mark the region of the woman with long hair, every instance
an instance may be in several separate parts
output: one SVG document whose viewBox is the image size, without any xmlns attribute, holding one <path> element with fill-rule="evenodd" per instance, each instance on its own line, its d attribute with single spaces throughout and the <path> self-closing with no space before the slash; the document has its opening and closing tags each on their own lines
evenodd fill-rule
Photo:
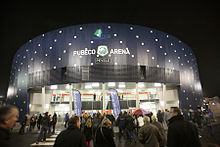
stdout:
<svg viewBox="0 0 220 147">
<path fill-rule="evenodd" d="M 112 126 L 112 125 L 111 121 L 107 118 L 105 118 L 107 117 L 103 118 L 101 125 L 98 129 L 96 135 L 95 142 L 94 146 L 97 147 L 104 147 L 102 146 L 109 147 L 116 147 L 113 137 L 114 137 Z"/>
<path fill-rule="evenodd" d="M 84 127 L 84 134 L 86 138 L 86 145 L 89 147 L 91 147 L 92 131 L 92 122 L 90 117 L 88 120 L 87 118 L 87 120 Z"/>
</svg>

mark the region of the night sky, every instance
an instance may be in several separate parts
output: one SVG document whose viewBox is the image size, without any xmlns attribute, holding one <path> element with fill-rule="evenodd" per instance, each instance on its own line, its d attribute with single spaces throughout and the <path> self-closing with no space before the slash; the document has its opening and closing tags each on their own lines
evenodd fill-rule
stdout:
<svg viewBox="0 0 220 147">
<path fill-rule="evenodd" d="M 140 25 L 160 30 L 175 36 L 190 46 L 196 56 L 199 69 L 200 77 L 203 89 L 203 95 L 206 97 L 220 96 L 220 47 L 219 49 L 220 43 L 220 18 L 219 14 L 220 7 L 217 3 L 217 1 L 209 1 L 206 3 L 202 1 L 191 0 L 191 2 L 183 1 L 154 0 L 154 2 L 148 2 L 147 0 L 143 3 L 137 0 L 132 2 L 128 1 L 117 1 L 113 3 L 113 1 L 85 1 L 81 0 L 80 3 L 75 0 L 71 3 L 64 1 L 59 2 L 46 0 L 29 1 L 25 2 L 20 0 L 15 2 L 11 1 L 4 3 L 0 5 L 1 9 L 0 25 L 1 39 L 0 43 L 1 51 L 0 66 L 1 70 L 0 75 L 0 96 L 6 96 L 12 60 L 18 48 L 31 39 L 43 33 L 63 27 L 80 24 L 102 22 L 124 23 Z"/>
</svg>

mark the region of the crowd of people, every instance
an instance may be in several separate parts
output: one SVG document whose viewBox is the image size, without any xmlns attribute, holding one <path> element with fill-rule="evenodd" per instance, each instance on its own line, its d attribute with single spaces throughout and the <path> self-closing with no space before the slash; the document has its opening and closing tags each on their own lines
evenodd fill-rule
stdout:
<svg viewBox="0 0 220 147">
<path fill-rule="evenodd" d="M 181 109 L 177 107 L 171 107 L 170 111 L 167 110 L 163 111 L 159 110 L 157 114 L 150 113 L 142 115 L 137 115 L 125 111 L 120 113 L 116 118 L 110 113 L 105 114 L 97 113 L 93 115 L 86 113 L 80 117 L 76 115 L 70 116 L 66 112 L 65 119 L 64 130 L 58 135 L 54 144 L 54 147 L 69 147 L 73 146 L 84 147 L 92 147 L 92 143 L 94 147 L 116 147 L 115 140 L 115 135 L 118 134 L 119 140 L 123 137 L 126 141 L 126 143 L 140 143 L 144 146 L 159 147 L 186 147 L 190 146 L 199 147 L 201 146 L 199 134 L 199 129 L 207 127 L 211 136 L 215 138 L 214 134 L 211 127 L 211 120 L 212 116 L 210 116 L 209 111 L 204 111 L 198 110 L 193 113 L 189 110 L 188 116 L 189 120 L 187 120 Z M 57 118 L 57 114 L 50 115 L 47 111 L 43 116 L 34 114 L 33 116 L 26 115 L 21 122 L 20 133 L 24 133 L 24 129 L 28 126 L 28 130 L 31 131 L 35 129 L 36 125 L 40 132 L 36 140 L 38 144 L 41 140 L 46 141 L 46 136 L 55 133 Z M 0 108 L 0 144 L 6 147 L 11 145 L 8 143 L 9 138 L 9 133 L 18 119 L 18 109 L 14 106 L 5 106 Z"/>
<path fill-rule="evenodd" d="M 189 146 L 193 146 L 197 147 L 201 146 L 198 129 L 198 125 L 185 119 L 182 110 L 176 107 L 172 107 L 169 112 L 168 110 L 163 111 L 159 110 L 155 116 L 152 112 L 144 115 L 135 115 L 132 113 L 124 111 L 120 113 L 118 117 L 116 118 L 110 113 L 105 114 L 97 113 L 92 116 L 88 113 L 82 114 L 82 117 L 74 116 L 70 117 L 67 113 L 65 118 L 69 118 L 66 125 L 67 129 L 60 133 L 57 138 L 53 147 L 70 146 L 72 144 L 76 144 L 79 146 L 87 147 L 91 147 L 91 142 L 93 142 L 93 146 L 96 147 L 106 146 L 107 147 L 115 147 L 115 134 L 118 134 L 119 140 L 123 137 L 126 141 L 126 143 L 136 143 L 137 141 L 141 143 L 145 146 L 158 147 L 162 147 L 166 146 L 170 147 Z M 76 137 L 78 141 L 70 139 Z M 72 136 L 68 136 L 65 134 L 71 134 Z"/>
<path fill-rule="evenodd" d="M 31 116 L 28 114 L 24 115 L 20 122 L 21 126 L 19 132 L 19 134 L 24 134 L 26 132 L 36 130 L 35 128 L 37 128 L 37 130 L 42 130 L 42 128 L 46 126 L 47 130 L 47 134 L 53 134 L 55 133 L 55 129 L 57 121 L 57 114 L 55 113 L 54 112 L 53 116 L 47 112 L 42 116 L 41 114 L 34 114 Z M 47 118 L 45 122 L 45 117 Z"/>
</svg>

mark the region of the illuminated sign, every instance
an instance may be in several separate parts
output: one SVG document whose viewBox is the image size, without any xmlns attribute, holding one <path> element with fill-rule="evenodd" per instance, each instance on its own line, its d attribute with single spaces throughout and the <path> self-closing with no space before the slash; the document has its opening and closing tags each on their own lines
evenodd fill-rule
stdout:
<svg viewBox="0 0 220 147">
<path fill-rule="evenodd" d="M 108 50 L 107 46 L 101 45 L 103 46 L 98 46 L 97 53 L 99 55 L 103 57 L 104 56 L 108 54 L 109 53 Z"/>
<path fill-rule="evenodd" d="M 97 29 L 95 33 L 93 34 L 96 36 L 100 38 L 102 34 L 102 30 L 101 29 Z"/>
<path fill-rule="evenodd" d="M 110 63 L 111 60 L 108 58 L 96 58 L 96 63 Z"/>
<path fill-rule="evenodd" d="M 82 50 L 73 51 L 73 55 L 75 56 L 76 55 L 80 56 L 83 55 L 91 55 L 96 54 L 96 50 L 94 49 L 90 49 L 84 48 L 86 49 Z"/>
<path fill-rule="evenodd" d="M 80 56 L 94 55 L 96 54 L 103 57 L 104 56 L 109 55 L 107 54 L 114 55 L 130 55 L 130 52 L 128 48 L 122 49 L 110 49 L 110 51 L 109 51 L 107 46 L 105 45 L 100 45 L 102 46 L 98 46 L 97 51 L 94 49 L 90 49 L 86 48 L 82 50 L 77 50 L 73 51 L 73 56 L 77 56 L 75 55 Z"/>
<path fill-rule="evenodd" d="M 101 29 L 97 29 L 94 33 L 93 39 L 106 39 L 111 38 L 111 35 L 109 34 L 104 34 Z"/>
</svg>

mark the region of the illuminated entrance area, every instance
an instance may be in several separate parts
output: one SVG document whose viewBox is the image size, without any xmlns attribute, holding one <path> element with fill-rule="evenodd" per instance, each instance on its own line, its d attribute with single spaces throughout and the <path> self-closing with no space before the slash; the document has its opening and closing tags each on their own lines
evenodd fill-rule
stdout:
<svg viewBox="0 0 220 147">
<path fill-rule="evenodd" d="M 111 98 L 109 91 L 110 89 L 114 89 L 117 91 L 118 99 L 120 103 L 120 107 L 121 111 L 132 111 L 138 108 L 142 108 L 148 111 L 150 111 L 156 114 L 157 110 L 163 110 L 172 106 L 179 106 L 178 95 L 177 90 L 177 86 L 171 84 L 153 83 L 141 82 L 137 83 L 133 82 L 111 82 L 103 83 L 96 82 L 92 83 L 81 83 L 71 84 L 55 85 L 47 86 L 42 88 L 38 87 L 30 89 L 30 105 L 29 105 L 31 113 L 42 113 L 48 111 L 51 113 L 55 112 L 61 115 L 68 113 L 74 114 L 74 108 L 73 101 L 72 90 L 77 90 L 80 94 L 82 108 L 82 112 L 85 113 L 105 112 L 113 111 L 113 108 Z"/>
</svg>

